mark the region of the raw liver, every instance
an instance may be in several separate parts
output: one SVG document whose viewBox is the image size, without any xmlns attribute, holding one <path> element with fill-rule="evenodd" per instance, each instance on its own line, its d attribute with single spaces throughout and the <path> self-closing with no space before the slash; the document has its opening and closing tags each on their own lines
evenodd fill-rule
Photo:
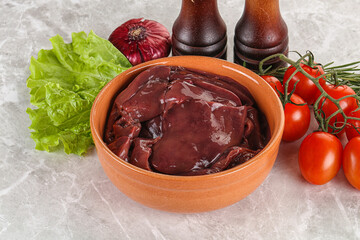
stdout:
<svg viewBox="0 0 360 240">
<path fill-rule="evenodd" d="M 141 168 L 166 174 L 179 175 L 195 175 L 215 173 L 235 166 L 248 160 L 257 154 L 266 144 L 269 138 L 269 132 L 266 120 L 262 114 L 257 110 L 254 99 L 246 88 L 230 78 L 181 67 L 157 66 L 148 69 L 137 76 L 127 88 L 116 97 L 111 111 L 109 115 L 104 138 L 110 149 L 121 158 Z"/>
</svg>

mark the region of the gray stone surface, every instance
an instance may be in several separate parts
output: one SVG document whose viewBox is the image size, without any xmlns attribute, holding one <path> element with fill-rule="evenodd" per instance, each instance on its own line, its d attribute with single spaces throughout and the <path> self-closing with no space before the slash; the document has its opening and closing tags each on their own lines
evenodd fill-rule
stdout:
<svg viewBox="0 0 360 240">
<path fill-rule="evenodd" d="M 328 184 L 321 186 L 310 185 L 301 177 L 297 163 L 297 153 L 301 140 L 293 143 L 282 143 L 277 161 L 269 176 L 259 188 L 245 199 L 227 208 L 211 212 L 198 214 L 174 214 L 147 208 L 129 199 L 115 188 L 103 172 L 94 149 L 84 157 L 80 157 L 59 152 L 51 153 L 36 151 L 28 129 L 30 121 L 25 111 L 30 105 L 29 91 L 26 87 L 30 57 L 35 56 L 40 49 L 49 49 L 51 45 L 48 39 L 58 33 L 70 42 L 72 32 L 94 30 L 99 36 L 107 38 L 113 29 L 130 18 L 143 17 L 161 22 L 170 30 L 180 8 L 180 0 L 163 1 L 157 0 L 53 0 L 0 0 L 0 198 L 0 239 L 338 239 L 360 239 L 360 193 L 348 184 L 342 171 Z M 290 49 L 300 51 L 312 50 L 319 62 L 326 63 L 332 61 L 340 64 L 360 59 L 359 43 L 360 39 L 360 0 L 280 0 L 282 13 L 289 29 Z M 219 0 L 219 8 L 228 28 L 229 45 L 228 60 L 232 62 L 233 30 L 242 12 L 244 0 Z M 317 128 L 314 122 L 309 131 Z"/>
</svg>

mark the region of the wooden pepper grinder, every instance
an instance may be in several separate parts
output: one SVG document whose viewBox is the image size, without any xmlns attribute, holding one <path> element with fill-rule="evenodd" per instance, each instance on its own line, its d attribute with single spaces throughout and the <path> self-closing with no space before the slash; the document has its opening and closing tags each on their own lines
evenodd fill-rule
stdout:
<svg viewBox="0 0 360 240">
<path fill-rule="evenodd" d="M 218 9 L 217 0 L 182 0 L 182 5 L 180 13 L 173 25 L 172 32 L 172 53 L 174 56 L 181 55 L 198 55 L 214 57 L 226 59 L 227 53 L 227 40 L 226 25 L 221 17 Z"/>
<path fill-rule="evenodd" d="M 234 48 L 234 62 L 253 70 L 258 70 L 258 65 L 261 60 L 270 55 L 278 53 L 288 54 L 288 32 L 286 24 L 281 16 L 279 4 L 279 0 L 246 0 L 243 14 L 235 27 Z M 274 58 L 264 64 L 264 69 L 271 65 L 275 67 L 283 65 L 281 61 L 277 58 Z"/>
</svg>

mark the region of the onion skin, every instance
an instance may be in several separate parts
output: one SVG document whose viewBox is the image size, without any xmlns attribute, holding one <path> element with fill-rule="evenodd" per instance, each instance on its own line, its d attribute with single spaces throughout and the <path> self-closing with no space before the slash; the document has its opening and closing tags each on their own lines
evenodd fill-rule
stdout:
<svg viewBox="0 0 360 240">
<path fill-rule="evenodd" d="M 159 58 L 166 57 L 170 54 L 171 46 L 171 38 L 167 29 L 161 24 L 155 21 L 140 18 L 136 19 L 132 19 L 124 23 L 113 31 L 109 37 L 109 41 L 121 52 L 125 55 L 133 66 L 151 60 Z"/>
</svg>

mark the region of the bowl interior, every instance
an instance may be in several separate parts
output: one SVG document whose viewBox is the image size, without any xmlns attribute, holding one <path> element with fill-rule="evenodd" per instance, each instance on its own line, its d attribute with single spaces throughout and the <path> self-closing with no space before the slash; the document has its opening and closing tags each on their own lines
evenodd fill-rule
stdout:
<svg viewBox="0 0 360 240">
<path fill-rule="evenodd" d="M 103 134 L 107 119 L 108 112 L 112 105 L 115 96 L 123 90 L 139 73 L 152 66 L 159 65 L 164 65 L 181 66 L 189 68 L 193 68 L 213 73 L 230 77 L 247 87 L 253 96 L 259 108 L 265 115 L 268 121 L 271 134 L 271 138 L 268 145 L 275 139 L 281 137 L 284 120 L 282 106 L 280 101 L 273 90 L 263 79 L 253 72 L 239 65 L 222 60 L 214 58 L 195 56 L 179 56 L 159 59 L 144 63 L 131 68 L 116 77 L 105 86 L 99 94 L 94 102 L 91 114 L 91 121 L 93 133 L 96 139 L 100 140 L 102 147 L 107 148 L 103 140 Z"/>
</svg>

